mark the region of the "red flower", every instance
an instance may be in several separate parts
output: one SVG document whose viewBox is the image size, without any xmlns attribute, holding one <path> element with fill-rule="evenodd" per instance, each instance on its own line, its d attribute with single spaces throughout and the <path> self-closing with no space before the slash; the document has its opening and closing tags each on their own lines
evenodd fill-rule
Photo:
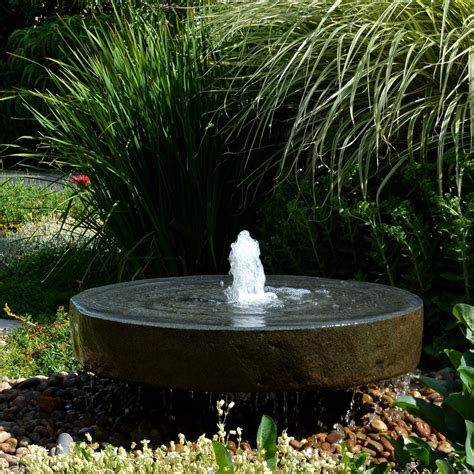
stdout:
<svg viewBox="0 0 474 474">
<path fill-rule="evenodd" d="M 87 175 L 81 174 L 77 175 L 75 175 L 71 176 L 69 181 L 74 184 L 78 184 L 83 186 L 88 185 L 92 182 L 91 181 L 90 179 Z"/>
</svg>

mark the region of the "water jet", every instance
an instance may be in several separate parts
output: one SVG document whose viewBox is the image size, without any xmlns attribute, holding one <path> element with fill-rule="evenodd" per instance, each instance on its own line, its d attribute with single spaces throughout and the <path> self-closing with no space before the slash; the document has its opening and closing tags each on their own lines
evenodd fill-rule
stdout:
<svg viewBox="0 0 474 474">
<path fill-rule="evenodd" d="M 405 290 L 378 284 L 300 276 L 268 276 L 265 283 L 263 301 L 235 300 L 230 275 L 207 275 L 133 281 L 89 289 L 71 298 L 70 305 L 72 338 L 75 355 L 88 370 L 127 381 L 176 389 L 215 392 L 277 392 L 331 390 L 345 389 L 398 376 L 411 371 L 417 366 L 421 352 L 423 309 L 421 299 Z"/>
</svg>

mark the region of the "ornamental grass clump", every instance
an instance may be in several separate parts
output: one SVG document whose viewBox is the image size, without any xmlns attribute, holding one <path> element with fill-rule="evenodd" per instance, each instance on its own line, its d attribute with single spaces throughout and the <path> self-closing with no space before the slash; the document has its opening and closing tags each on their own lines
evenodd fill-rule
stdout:
<svg viewBox="0 0 474 474">
<path fill-rule="evenodd" d="M 207 39 L 205 22 L 196 20 L 191 12 L 183 17 L 157 8 L 149 20 L 132 6 L 119 7 L 105 20 L 84 24 L 76 43 L 70 39 L 68 59 L 55 64 L 55 72 L 49 71 L 56 93 L 24 92 L 27 99 L 33 95 L 43 107 L 30 107 L 42 131 L 40 152 L 34 155 L 38 159 L 48 158 L 57 169 L 89 176 L 90 182 L 78 195 L 84 206 L 79 225 L 95 232 L 97 245 L 103 257 L 108 252 L 120 257 L 117 268 L 123 278 L 214 272 L 225 263 L 229 240 L 236 234 L 228 217 L 237 213 L 234 197 L 240 174 L 238 162 L 229 157 L 218 133 L 219 121 L 215 113 L 223 99 L 212 90 L 219 70 Z M 67 38 L 75 36 L 71 30 Z"/>
<path fill-rule="evenodd" d="M 249 149 L 273 140 L 281 179 L 298 170 L 310 175 L 315 189 L 319 187 L 318 176 L 330 173 L 332 177 L 326 196 L 342 194 L 345 179 L 355 173 L 359 178 L 359 194 L 363 199 L 380 193 L 389 179 L 408 163 L 437 163 L 437 193 L 443 194 L 445 176 L 449 171 L 445 156 L 455 156 L 453 171 L 456 175 L 458 196 L 462 194 L 463 176 L 472 157 L 474 134 L 474 18 L 471 0 L 416 1 L 398 0 L 388 2 L 369 0 L 305 0 L 301 1 L 277 0 L 273 2 L 230 2 L 213 15 L 215 35 L 235 79 L 227 97 L 227 106 L 242 108 L 232 123 L 234 133 L 248 132 Z"/>
</svg>

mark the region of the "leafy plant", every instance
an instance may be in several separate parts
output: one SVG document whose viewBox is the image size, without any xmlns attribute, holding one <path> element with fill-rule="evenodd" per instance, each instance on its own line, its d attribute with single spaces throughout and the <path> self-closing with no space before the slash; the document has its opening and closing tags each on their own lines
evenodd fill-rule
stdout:
<svg viewBox="0 0 474 474">
<path fill-rule="evenodd" d="M 89 21 L 88 16 L 84 20 L 81 15 L 59 17 L 55 14 L 49 18 L 26 27 L 17 29 L 9 35 L 6 47 L 8 51 L 4 58 L 0 58 L 0 98 L 5 98 L 0 103 L 0 152 L 3 167 L 11 167 L 18 161 L 24 161 L 23 157 L 15 159 L 10 155 L 15 151 L 15 146 L 27 146 L 28 142 L 19 138 L 25 135 L 38 135 L 39 131 L 38 125 L 22 99 L 17 95 L 16 90 L 21 89 L 54 91 L 54 85 L 47 72 L 47 67 L 55 69 L 54 60 L 68 60 L 65 53 L 67 32 L 72 31 L 78 34 L 83 21 Z M 30 98 L 31 105 L 41 108 L 40 101 Z M 30 148 L 34 149 L 36 144 L 32 143 Z M 65 23 L 68 28 L 62 28 Z"/>
<path fill-rule="evenodd" d="M 454 472 L 453 468 L 472 470 L 474 465 L 474 349 L 469 349 L 463 353 L 453 350 L 445 350 L 460 378 L 460 381 L 442 381 L 423 376 L 418 377 L 422 383 L 442 394 L 444 398 L 441 407 L 423 400 L 409 396 L 405 396 L 396 400 L 395 405 L 408 411 L 427 422 L 430 426 L 443 434 L 452 442 L 456 453 L 454 457 L 447 458 L 439 453 L 433 453 L 429 445 L 414 437 L 410 438 L 410 443 L 404 447 L 403 442 L 390 439 L 395 448 L 395 452 L 400 460 L 404 463 L 413 457 L 425 467 L 434 469 L 438 468 L 441 472 Z M 453 310 L 454 316 L 465 329 L 465 335 L 470 345 L 474 345 L 474 307 L 466 304 L 457 304 Z"/>
<path fill-rule="evenodd" d="M 264 460 L 268 469 L 272 471 L 274 470 L 277 462 L 277 428 L 273 419 L 267 415 L 263 415 L 257 433 L 257 445 L 259 454 L 262 460 Z M 219 473 L 229 472 L 234 473 L 234 464 L 231 456 L 221 439 L 221 441 L 214 440 L 212 444 L 216 458 L 216 462 L 219 468 Z"/>
<path fill-rule="evenodd" d="M 418 294 L 425 302 L 425 352 L 436 357 L 445 347 L 456 347 L 465 343 L 458 326 L 446 320 L 445 313 L 457 302 L 471 303 L 474 277 L 474 201 L 473 182 L 474 158 L 465 161 L 462 199 L 457 197 L 455 175 L 445 176 L 446 192 L 441 197 L 437 194 L 436 167 L 428 164 L 422 165 L 414 163 L 406 167 L 388 183 L 378 202 L 374 200 L 361 201 L 357 191 L 358 176 L 356 172 L 346 180 L 343 195 L 340 200 L 321 207 L 313 207 L 312 179 L 308 177 L 288 180 L 277 188 L 272 195 L 263 202 L 257 215 L 257 232 L 262 250 L 262 257 L 267 273 L 284 274 L 302 274 L 343 279 L 358 279 L 395 285 Z M 329 186 L 330 176 L 318 177 L 318 199 L 322 200 Z M 455 168 L 448 166 L 446 173 Z"/>
<path fill-rule="evenodd" d="M 72 351 L 68 316 L 63 308 L 59 308 L 55 316 L 46 324 L 32 323 L 28 316 L 16 316 L 6 304 L 4 309 L 9 317 L 14 317 L 23 321 L 24 325 L 17 329 L 13 330 L 5 336 L 5 343 L 2 347 L 2 357 L 0 361 L 0 375 L 6 377 L 13 378 L 34 376 L 40 374 L 46 375 L 53 374 L 63 371 L 70 372 L 78 369 L 79 365 L 74 358 Z"/>
<path fill-rule="evenodd" d="M 135 15 L 132 6 L 129 13 L 116 9 L 113 25 L 98 24 L 93 27 L 83 24 L 88 46 L 78 48 L 72 43 L 68 63 L 58 62 L 59 72 L 50 74 L 58 93 L 26 93 L 45 103 L 48 113 L 44 115 L 39 108 L 30 108 L 43 130 L 40 159 L 47 155 L 58 168 L 76 170 L 92 177 L 87 193 L 80 193 L 84 211 L 80 224 L 94 231 L 103 247 L 120 251 L 119 274 L 124 278 L 206 272 L 214 272 L 225 265 L 230 240 L 235 237 L 239 219 L 237 213 L 242 211 L 237 194 L 243 163 L 226 155 L 226 148 L 219 132 L 219 117 L 214 114 L 222 98 L 209 91 L 219 72 L 206 36 L 207 25 L 190 17 L 181 21 L 176 16 L 171 20 L 161 11 L 158 21 L 149 22 Z"/>
<path fill-rule="evenodd" d="M 266 462 L 268 469 L 272 470 L 275 468 L 277 460 L 277 428 L 275 423 L 272 418 L 266 415 L 263 415 L 257 433 L 257 446 L 263 458 Z"/>
<path fill-rule="evenodd" d="M 234 471 L 234 466 L 231 455 L 225 446 L 221 442 L 213 440 L 212 444 L 217 464 L 219 469 L 218 472 L 220 474 L 227 472 L 232 474 Z"/>
</svg>

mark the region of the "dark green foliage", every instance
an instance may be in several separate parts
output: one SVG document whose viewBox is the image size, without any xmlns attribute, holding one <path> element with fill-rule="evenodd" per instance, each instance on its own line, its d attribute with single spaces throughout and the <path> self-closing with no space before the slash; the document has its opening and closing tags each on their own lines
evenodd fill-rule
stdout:
<svg viewBox="0 0 474 474">
<path fill-rule="evenodd" d="M 357 189 L 358 176 L 354 173 L 347 181 L 340 200 L 332 205 L 320 208 L 313 205 L 312 180 L 303 179 L 297 184 L 289 179 L 278 188 L 259 213 L 258 236 L 266 269 L 270 273 L 304 274 L 345 279 L 359 279 L 395 285 L 417 293 L 425 301 L 426 341 L 432 344 L 428 349 L 432 356 L 444 346 L 454 346 L 463 341 L 453 323 L 446 323 L 444 316 L 452 305 L 462 301 L 469 303 L 474 279 L 473 223 L 474 219 L 473 158 L 466 159 L 462 169 L 464 174 L 462 189 L 455 186 L 455 176 L 444 178 L 449 185 L 443 195 L 438 195 L 436 187 L 436 169 L 434 165 L 412 163 L 397 173 L 379 196 L 379 200 L 359 201 Z M 330 178 L 323 171 L 315 176 L 321 199 L 326 192 Z M 451 169 L 447 160 L 447 175 Z"/>
<path fill-rule="evenodd" d="M 443 396 L 443 404 L 438 406 L 421 399 L 405 396 L 396 400 L 395 405 L 408 411 L 424 420 L 432 427 L 446 436 L 454 445 L 456 456 L 447 458 L 440 453 L 433 452 L 428 444 L 415 437 L 410 437 L 410 444 L 404 445 L 402 441 L 388 440 L 394 445 L 397 461 L 403 465 L 411 458 L 416 459 L 420 468 L 429 468 L 433 470 L 439 467 L 450 473 L 448 463 L 457 470 L 462 469 L 471 470 L 474 466 L 474 375 L 474 349 L 471 348 L 463 353 L 455 351 L 446 351 L 460 378 L 460 382 L 444 381 L 437 380 L 426 377 L 420 377 L 421 383 L 440 392 Z M 457 304 L 452 311 L 464 330 L 466 338 L 472 347 L 474 340 L 474 307 L 464 304 Z"/>
<path fill-rule="evenodd" d="M 15 97 L 15 90 L 24 89 L 46 91 L 55 89 L 46 68 L 55 69 L 54 60 L 67 60 L 67 44 L 72 40 L 71 35 L 76 37 L 80 34 L 83 21 L 90 22 L 105 21 L 112 9 L 110 0 L 51 0 L 42 2 L 33 0 L 8 0 L 0 6 L 0 97 L 12 97 L 12 100 L 0 101 L 0 158 L 3 157 L 0 167 L 10 167 L 19 161 L 9 156 L 14 150 L 6 145 L 13 144 L 26 146 L 26 142 L 18 139 L 24 135 L 38 135 L 38 127 L 35 121 L 21 100 Z M 149 2 L 142 0 L 137 0 L 142 15 L 150 17 L 160 2 Z M 30 98 L 35 106 L 39 105 Z M 97 12 L 92 19 L 93 12 Z M 28 145 L 34 149 L 33 144 Z"/>
<path fill-rule="evenodd" d="M 76 1 L 50 0 L 43 1 L 35 0 L 3 0 L 0 6 L 0 62 L 6 51 L 8 39 L 11 33 L 15 30 L 39 24 L 46 19 L 57 15 L 79 10 L 80 2 Z"/>
<path fill-rule="evenodd" d="M 431 473 L 437 470 L 439 461 L 445 462 L 441 453 L 436 452 L 423 440 L 416 436 L 410 436 L 407 444 L 405 445 L 402 437 L 395 439 L 392 437 L 387 435 L 386 437 L 394 447 L 394 451 L 396 460 L 401 469 L 401 472 L 414 472 L 408 467 L 410 464 L 412 459 L 416 459 L 416 469 L 422 472 L 429 469 Z M 403 469 L 406 465 L 407 467 Z"/>
<path fill-rule="evenodd" d="M 79 366 L 73 355 L 70 337 L 69 320 L 66 312 L 60 308 L 57 312 L 55 317 L 50 319 L 47 324 L 30 324 L 26 323 L 21 327 L 13 331 L 6 336 L 6 345 L 2 345 L 2 356 L 0 360 L 0 376 L 12 378 L 36 376 L 40 374 L 49 375 L 64 371 L 68 372 L 78 370 Z"/>
<path fill-rule="evenodd" d="M 38 135 L 39 128 L 24 101 L 21 97 L 17 96 L 18 91 L 22 89 L 30 90 L 51 91 L 56 90 L 47 69 L 55 70 L 55 60 L 67 60 L 67 43 L 79 35 L 84 21 L 80 15 L 68 17 L 59 17 L 55 16 L 44 21 L 37 25 L 16 30 L 10 35 L 7 46 L 9 53 L 0 63 L 0 97 L 11 97 L 7 100 L 0 101 L 0 156 L 4 155 L 3 162 L 3 167 L 9 167 L 18 160 L 6 156 L 14 151 L 8 144 L 13 144 L 25 146 L 26 142 L 17 140 L 23 136 Z M 30 97 L 29 102 L 30 106 L 42 107 L 38 101 Z M 85 21 L 93 21 L 89 18 Z"/>
</svg>

